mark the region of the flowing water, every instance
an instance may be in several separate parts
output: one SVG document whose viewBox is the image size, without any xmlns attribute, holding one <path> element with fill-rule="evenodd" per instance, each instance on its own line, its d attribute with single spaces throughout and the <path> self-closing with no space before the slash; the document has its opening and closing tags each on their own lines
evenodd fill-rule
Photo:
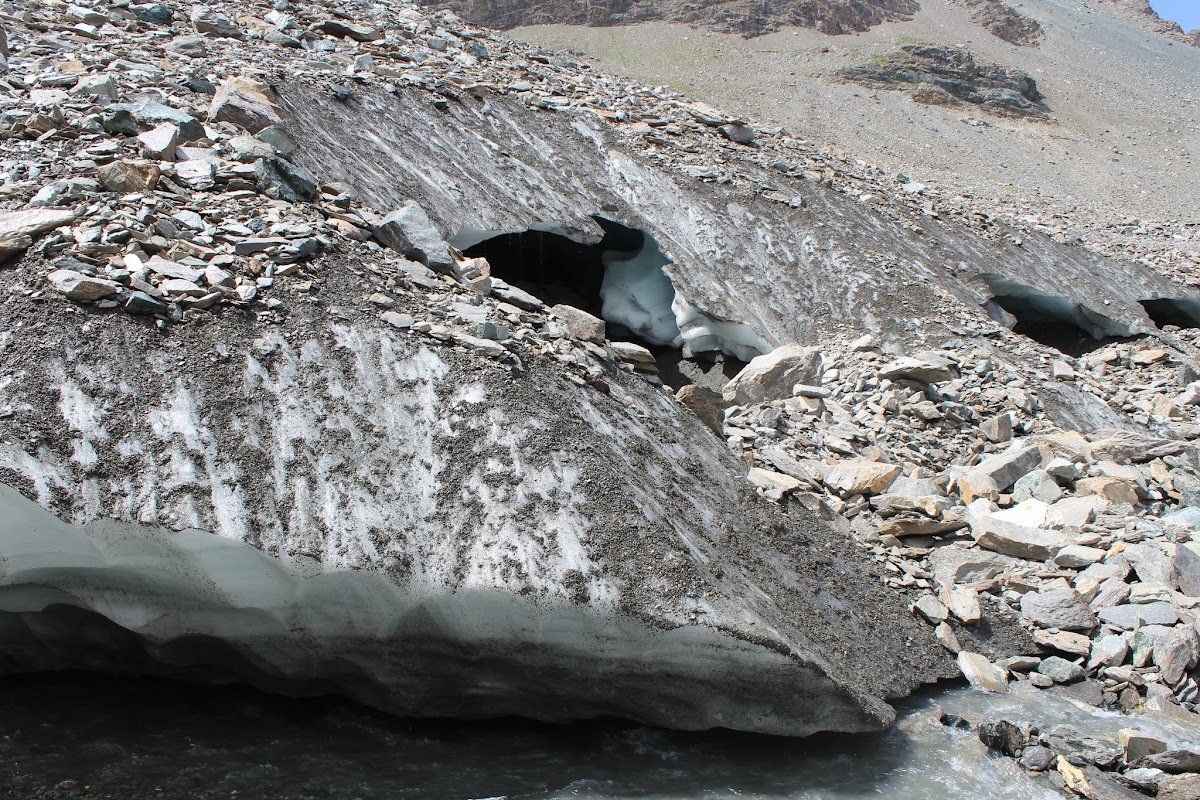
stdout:
<svg viewBox="0 0 1200 800">
<path fill-rule="evenodd" d="M 511 799 L 626 798 L 630 800 L 691 800 L 699 798 L 746 798 L 754 800 L 961 799 L 1040 800 L 1060 797 L 1047 782 L 1028 778 L 1009 760 L 988 755 L 971 732 L 944 728 L 930 712 L 937 705 L 970 719 L 999 716 L 1049 725 L 1068 723 L 1087 733 L 1113 735 L 1132 720 L 1115 714 L 1091 713 L 1049 695 L 996 697 L 961 688 L 937 690 L 901 703 L 899 725 L 879 735 L 825 735 L 799 740 L 723 732 L 677 733 L 612 721 L 555 726 L 512 720 L 478 723 L 396 719 L 337 699 L 289 699 L 239 687 L 207 687 L 159 680 L 107 677 L 83 672 L 7 677 L 0 681 L 0 797 L 349 799 L 418 798 L 461 800 L 507 795 Z M 1139 719 L 1139 726 L 1179 744 L 1200 743 L 1200 730 Z"/>
</svg>

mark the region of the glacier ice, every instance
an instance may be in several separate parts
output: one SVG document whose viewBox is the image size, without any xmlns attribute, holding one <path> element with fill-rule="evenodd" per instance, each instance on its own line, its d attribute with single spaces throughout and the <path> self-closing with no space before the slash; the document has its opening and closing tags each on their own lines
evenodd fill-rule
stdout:
<svg viewBox="0 0 1200 800">
<path fill-rule="evenodd" d="M 676 290 L 662 268 L 669 262 L 652 237 L 644 233 L 644 245 L 635 253 L 606 252 L 602 258 L 606 270 L 600 291 L 603 303 L 602 315 L 605 320 L 623 325 L 644 341 L 656 345 L 679 347 L 684 343 L 673 308 Z"/>
</svg>

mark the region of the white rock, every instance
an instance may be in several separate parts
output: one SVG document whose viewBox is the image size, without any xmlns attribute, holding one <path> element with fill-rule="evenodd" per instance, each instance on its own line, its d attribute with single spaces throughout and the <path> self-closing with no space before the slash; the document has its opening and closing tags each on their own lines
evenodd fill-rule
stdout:
<svg viewBox="0 0 1200 800">
<path fill-rule="evenodd" d="M 983 655 L 967 651 L 963 651 L 958 654 L 957 662 L 961 671 L 973 688 L 992 693 L 1007 693 L 1008 687 L 1006 672 L 993 664 Z"/>
</svg>

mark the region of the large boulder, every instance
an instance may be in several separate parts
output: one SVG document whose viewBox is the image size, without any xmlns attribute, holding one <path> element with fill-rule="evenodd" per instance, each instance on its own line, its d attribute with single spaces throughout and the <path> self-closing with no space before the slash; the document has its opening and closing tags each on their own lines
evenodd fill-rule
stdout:
<svg viewBox="0 0 1200 800">
<path fill-rule="evenodd" d="M 793 388 L 798 384 L 810 385 L 819 382 L 823 361 L 819 349 L 795 344 L 786 344 L 766 354 L 754 358 L 723 388 L 723 397 L 729 405 L 744 405 L 791 397 Z"/>
<path fill-rule="evenodd" d="M 211 104 L 208 119 L 218 122 L 224 121 L 233 123 L 254 134 L 268 127 L 281 124 L 280 111 L 273 92 L 270 87 L 254 79 L 241 76 L 226 78 L 218 87 Z"/>
<path fill-rule="evenodd" d="M 384 245 L 439 272 L 451 272 L 455 264 L 442 235 L 433 224 L 420 204 L 409 200 L 388 214 L 372 227 L 375 238 Z"/>
</svg>

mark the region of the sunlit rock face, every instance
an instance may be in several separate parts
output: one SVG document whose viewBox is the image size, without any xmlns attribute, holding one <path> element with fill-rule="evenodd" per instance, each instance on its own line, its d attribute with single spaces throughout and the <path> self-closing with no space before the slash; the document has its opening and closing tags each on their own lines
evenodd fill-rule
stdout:
<svg viewBox="0 0 1200 800">
<path fill-rule="evenodd" d="M 395 330 L 356 294 L 358 279 L 333 257 L 319 267 L 332 309 L 280 291 L 293 310 L 286 326 L 265 325 L 235 314 L 206 317 L 163 334 L 117 315 L 95 315 L 83 327 L 68 306 L 43 307 L 11 288 L 37 274 L 33 264 L 2 272 L 12 325 L 0 340 L 10 369 L 0 389 L 8 432 L 0 441 L 0 670 L 85 667 L 250 682 L 278 692 L 344 692 L 396 713 L 477 717 L 512 714 L 551 720 L 613 715 L 680 728 L 727 727 L 784 734 L 880 728 L 893 718 L 885 701 L 954 668 L 927 631 L 846 545 L 806 511 L 765 504 L 744 482 L 744 469 L 721 441 L 667 394 L 629 373 L 613 370 L 603 391 L 570 381 L 552 358 L 516 365 Z"/>
</svg>

